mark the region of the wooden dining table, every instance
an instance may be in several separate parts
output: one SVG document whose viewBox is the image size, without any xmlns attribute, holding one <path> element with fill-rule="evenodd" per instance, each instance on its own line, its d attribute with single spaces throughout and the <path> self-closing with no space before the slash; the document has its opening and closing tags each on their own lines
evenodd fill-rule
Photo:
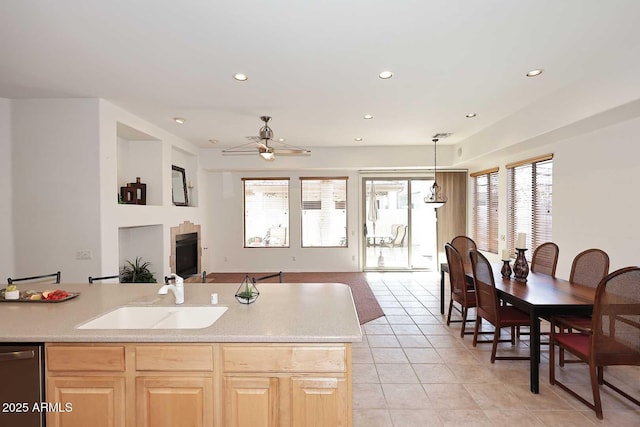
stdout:
<svg viewBox="0 0 640 427">
<path fill-rule="evenodd" d="M 517 281 L 512 277 L 503 279 L 500 272 L 501 264 L 493 264 L 492 267 L 497 294 L 500 299 L 529 314 L 530 318 L 530 388 L 533 393 L 539 393 L 540 332 L 540 319 L 560 314 L 575 314 L 582 315 L 591 313 L 595 296 L 595 288 L 584 286 L 543 274 L 530 272 L 525 283 Z M 449 271 L 447 265 L 441 277 L 441 297 L 444 297 L 444 273 Z M 473 284 L 473 277 L 472 272 L 465 268 L 465 275 L 468 282 Z M 441 299 L 441 313 L 445 313 L 443 299 Z"/>
</svg>

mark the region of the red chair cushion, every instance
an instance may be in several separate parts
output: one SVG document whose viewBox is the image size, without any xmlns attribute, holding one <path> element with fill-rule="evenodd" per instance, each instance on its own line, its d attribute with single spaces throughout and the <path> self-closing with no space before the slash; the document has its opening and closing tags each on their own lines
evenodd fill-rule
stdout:
<svg viewBox="0 0 640 427">
<path fill-rule="evenodd" d="M 576 333 L 561 333 L 554 335 L 555 342 L 562 346 L 567 350 L 579 357 L 584 359 L 588 358 L 589 352 L 589 336 L 584 334 Z"/>
</svg>

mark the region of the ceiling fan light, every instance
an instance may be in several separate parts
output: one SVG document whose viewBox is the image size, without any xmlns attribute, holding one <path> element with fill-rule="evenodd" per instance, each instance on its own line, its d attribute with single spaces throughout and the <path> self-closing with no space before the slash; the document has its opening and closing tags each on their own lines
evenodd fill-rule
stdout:
<svg viewBox="0 0 640 427">
<path fill-rule="evenodd" d="M 264 160 L 271 161 L 275 159 L 274 153 L 271 151 L 263 151 L 265 152 L 261 152 L 260 155 Z"/>
</svg>

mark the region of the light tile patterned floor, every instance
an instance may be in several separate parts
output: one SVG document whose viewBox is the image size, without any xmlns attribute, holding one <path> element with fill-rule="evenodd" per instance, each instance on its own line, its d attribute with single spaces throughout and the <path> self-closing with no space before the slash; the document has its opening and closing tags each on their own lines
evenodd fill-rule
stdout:
<svg viewBox="0 0 640 427">
<path fill-rule="evenodd" d="M 386 316 L 363 325 L 364 341 L 353 345 L 353 419 L 355 427 L 398 426 L 404 427 L 419 426 L 582 426 L 589 425 L 640 426 L 640 409 L 606 388 L 601 388 L 604 421 L 597 420 L 594 412 L 556 386 L 550 386 L 548 380 L 548 349 L 542 349 L 540 392 L 537 396 L 529 392 L 529 361 L 497 360 L 494 365 L 489 362 L 491 344 L 480 344 L 473 349 L 471 335 L 460 338 L 460 322 L 446 326 L 446 317 L 439 312 L 439 274 L 426 272 L 367 273 L 367 279 Z M 616 367 L 607 369 L 606 375 L 624 385 L 635 396 L 640 396 L 640 367 Z M 575 385 L 590 399 L 589 375 L 585 364 L 569 364 L 560 374 L 565 381 Z M 524 338 L 513 347 L 508 343 L 500 344 L 498 353 L 529 355 L 528 338 Z M 491 326 L 485 325 L 483 331 L 492 332 Z M 473 330 L 471 322 L 466 328 Z"/>
</svg>

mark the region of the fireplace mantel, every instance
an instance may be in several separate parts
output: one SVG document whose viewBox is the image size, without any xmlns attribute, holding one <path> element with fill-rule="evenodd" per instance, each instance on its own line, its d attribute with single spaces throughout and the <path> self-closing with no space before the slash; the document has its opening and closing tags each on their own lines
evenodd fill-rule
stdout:
<svg viewBox="0 0 640 427">
<path fill-rule="evenodd" d="M 201 257 L 202 257 L 201 234 L 201 225 L 196 225 L 189 221 L 186 221 L 176 227 L 171 227 L 170 232 L 171 251 L 170 254 L 170 268 L 172 273 L 176 273 L 176 236 L 183 234 L 197 233 L 198 237 L 197 242 L 197 250 L 198 258 L 197 263 L 198 273 L 202 272 Z"/>
</svg>

